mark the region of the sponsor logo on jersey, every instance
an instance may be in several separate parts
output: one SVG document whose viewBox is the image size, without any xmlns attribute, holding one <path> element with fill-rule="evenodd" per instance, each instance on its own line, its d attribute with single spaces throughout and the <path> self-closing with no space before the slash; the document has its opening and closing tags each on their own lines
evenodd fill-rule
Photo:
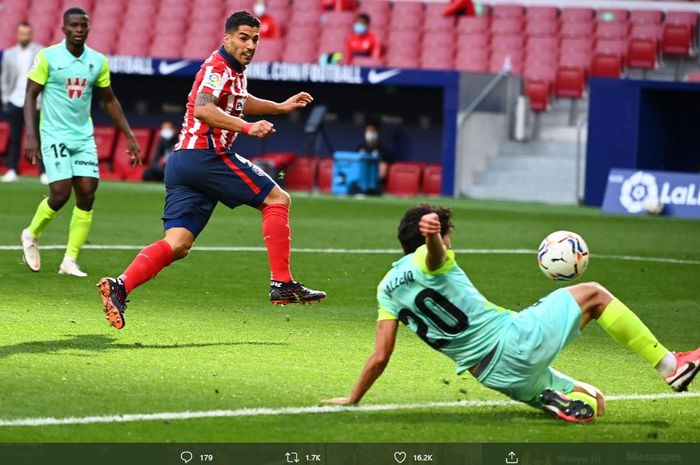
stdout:
<svg viewBox="0 0 700 465">
<path fill-rule="evenodd" d="M 85 78 L 76 77 L 74 78 L 67 78 L 66 90 L 67 88 L 69 98 L 72 100 L 74 97 L 81 98 L 82 94 L 87 86 L 87 79 Z"/>
</svg>

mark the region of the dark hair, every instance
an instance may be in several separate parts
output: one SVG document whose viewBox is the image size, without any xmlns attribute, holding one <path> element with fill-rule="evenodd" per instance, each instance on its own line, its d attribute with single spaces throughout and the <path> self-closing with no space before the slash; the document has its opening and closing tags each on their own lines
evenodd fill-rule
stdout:
<svg viewBox="0 0 700 465">
<path fill-rule="evenodd" d="M 419 224 L 422 217 L 429 213 L 437 213 L 441 224 L 441 233 L 443 236 L 451 231 L 453 227 L 452 216 L 452 211 L 448 208 L 425 204 L 421 204 L 407 210 L 402 219 L 398 228 L 398 238 L 406 255 L 412 253 L 419 247 L 425 244 L 425 239 L 419 230 Z"/>
<path fill-rule="evenodd" d="M 63 14 L 63 22 L 65 25 L 68 21 L 68 17 L 72 15 L 76 15 L 87 16 L 87 12 L 83 9 L 79 7 L 74 7 L 67 9 Z"/>
<path fill-rule="evenodd" d="M 21 21 L 18 25 L 17 27 L 27 27 L 31 28 L 31 26 L 29 22 L 27 21 Z"/>
<path fill-rule="evenodd" d="M 359 13 L 357 16 L 357 18 L 364 21 L 369 25 L 370 23 L 370 16 L 366 13 Z"/>
<path fill-rule="evenodd" d="M 240 26 L 244 25 L 256 28 L 260 27 L 260 20 L 246 11 L 237 11 L 229 16 L 226 21 L 225 26 L 225 32 L 229 33 L 236 31 Z"/>
</svg>

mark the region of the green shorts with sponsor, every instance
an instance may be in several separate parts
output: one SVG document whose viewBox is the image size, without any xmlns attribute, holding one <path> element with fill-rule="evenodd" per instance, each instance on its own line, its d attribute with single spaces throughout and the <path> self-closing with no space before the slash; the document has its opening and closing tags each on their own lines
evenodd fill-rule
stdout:
<svg viewBox="0 0 700 465">
<path fill-rule="evenodd" d="M 58 140 L 46 135 L 42 135 L 41 140 L 41 151 L 45 168 L 49 183 L 76 177 L 88 177 L 99 178 L 99 171 L 98 160 L 95 142 L 93 137 L 86 139 L 76 141 L 66 140 Z"/>
<path fill-rule="evenodd" d="M 516 400 L 539 406 L 539 396 L 546 388 L 566 393 L 573 391 L 573 380 L 551 367 L 552 362 L 568 343 L 580 335 L 581 309 L 571 293 L 564 287 L 551 293 L 532 306 L 514 315 L 510 325 L 499 343 L 500 352 L 479 380 L 483 385 L 499 391 Z"/>
</svg>

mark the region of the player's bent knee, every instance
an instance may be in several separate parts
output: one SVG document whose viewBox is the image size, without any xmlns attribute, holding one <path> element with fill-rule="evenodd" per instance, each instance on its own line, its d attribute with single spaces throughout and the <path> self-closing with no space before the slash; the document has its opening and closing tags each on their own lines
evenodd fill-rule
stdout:
<svg viewBox="0 0 700 465">
<path fill-rule="evenodd" d="M 279 186 L 275 186 L 268 195 L 265 200 L 264 203 L 265 206 L 271 205 L 278 204 L 289 206 L 291 205 L 291 198 L 289 194 L 281 188 Z"/>
</svg>

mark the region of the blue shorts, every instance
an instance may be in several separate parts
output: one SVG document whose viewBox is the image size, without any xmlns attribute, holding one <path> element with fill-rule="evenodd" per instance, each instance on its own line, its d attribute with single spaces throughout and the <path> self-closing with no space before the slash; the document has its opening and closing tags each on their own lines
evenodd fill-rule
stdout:
<svg viewBox="0 0 700 465">
<path fill-rule="evenodd" d="M 499 344 L 499 354 L 495 357 L 479 381 L 487 387 L 498 390 L 516 400 L 538 405 L 539 395 L 547 388 L 566 393 L 573 391 L 573 380 L 553 369 L 550 365 L 568 343 L 580 335 L 581 309 L 571 293 L 564 287 L 551 293 L 532 306 L 514 315 Z"/>
<path fill-rule="evenodd" d="M 173 152 L 168 158 L 165 170 L 166 197 L 163 218 L 165 230 L 175 227 L 185 227 L 196 237 L 204 229 L 218 202 L 223 203 L 231 209 L 244 204 L 256 208 L 262 203 L 276 184 L 266 173 L 246 159 L 232 152 L 218 153 L 213 150 L 186 149 Z"/>
</svg>

